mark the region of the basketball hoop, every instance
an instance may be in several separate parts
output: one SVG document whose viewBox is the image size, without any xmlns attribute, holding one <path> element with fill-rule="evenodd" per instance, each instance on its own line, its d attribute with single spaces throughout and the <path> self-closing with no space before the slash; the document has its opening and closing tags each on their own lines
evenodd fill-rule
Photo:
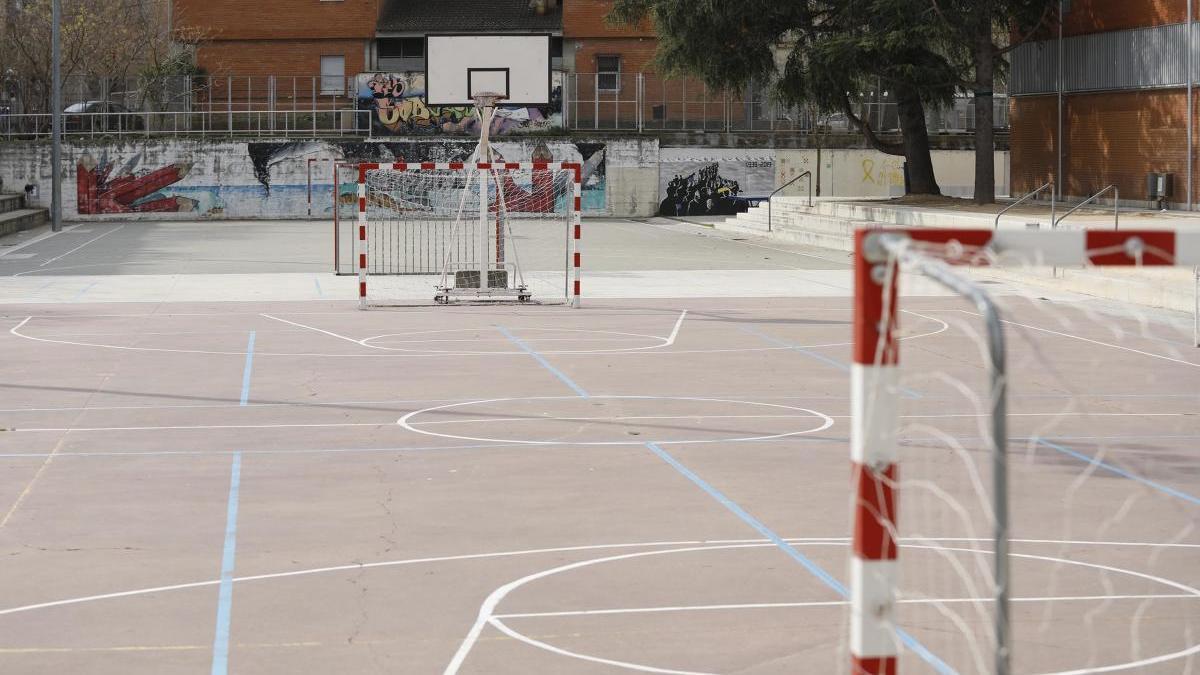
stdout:
<svg viewBox="0 0 1200 675">
<path fill-rule="evenodd" d="M 481 92 L 473 95 L 475 106 L 481 110 L 488 108 L 494 108 L 498 102 L 508 98 L 505 94 L 494 92 Z"/>
</svg>

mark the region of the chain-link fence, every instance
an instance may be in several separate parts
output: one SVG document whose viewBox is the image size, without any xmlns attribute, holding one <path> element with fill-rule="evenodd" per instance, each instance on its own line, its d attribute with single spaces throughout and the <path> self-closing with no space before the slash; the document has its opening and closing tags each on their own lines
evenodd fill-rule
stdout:
<svg viewBox="0 0 1200 675">
<path fill-rule="evenodd" d="M 62 96 L 64 133 L 68 135 L 164 135 L 180 134 L 316 136 L 323 135 L 365 135 L 369 133 L 366 115 L 356 110 L 355 79 L 304 76 L 171 76 L 158 78 L 68 78 L 64 83 Z M 50 134 L 49 91 L 40 82 L 8 79 L 0 89 L 0 138 L 36 138 Z"/>
</svg>

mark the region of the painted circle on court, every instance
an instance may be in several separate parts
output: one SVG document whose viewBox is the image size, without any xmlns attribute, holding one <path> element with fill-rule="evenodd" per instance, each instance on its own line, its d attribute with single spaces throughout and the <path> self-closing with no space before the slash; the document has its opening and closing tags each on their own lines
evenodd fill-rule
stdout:
<svg viewBox="0 0 1200 675">
<path fill-rule="evenodd" d="M 513 444 L 552 445 L 641 445 L 647 442 L 677 444 L 760 441 L 820 432 L 833 425 L 834 419 L 813 409 L 781 404 L 739 400 L 695 397 L 611 396 L 501 398 L 444 404 L 410 412 L 397 421 L 398 425 L 415 433 L 452 439 Z"/>
<path fill-rule="evenodd" d="M 488 354 L 528 354 L 496 327 L 480 327 L 406 332 L 377 335 L 363 339 L 359 343 L 371 348 L 389 351 L 417 353 Z M 556 328 L 521 328 L 511 330 L 514 336 L 541 354 L 603 353 L 637 351 L 661 348 L 671 343 L 668 337 L 619 331 Z"/>
<path fill-rule="evenodd" d="M 699 612 L 816 607 L 845 607 L 849 600 L 750 603 L 678 605 L 655 607 L 604 608 L 538 612 L 531 614 L 499 612 L 499 605 L 513 592 L 525 586 L 565 573 L 577 573 L 590 567 L 642 560 L 663 555 L 707 553 L 726 550 L 755 550 L 769 548 L 777 544 L 748 542 L 710 546 L 692 546 L 614 555 L 562 565 L 534 573 L 498 588 L 485 603 L 486 612 L 481 608 L 480 619 L 512 638 L 532 647 L 560 656 L 628 670 L 685 675 L 716 675 L 707 671 L 675 670 L 668 665 L 625 661 L 569 650 L 530 636 L 509 626 L 505 621 L 513 619 L 550 619 L 594 615 L 607 616 L 629 614 L 673 614 Z M 1096 570 L 1102 574 L 1113 573 L 1159 584 L 1178 592 L 1188 601 L 1200 600 L 1200 590 L 1177 581 L 1130 569 L 1055 556 L 1020 553 L 1009 553 L 1014 558 Z M 1158 655 L 1146 656 L 1135 655 L 1134 660 L 1113 664 L 1097 664 L 1086 668 L 1046 672 L 1040 675 L 1079 675 L 1083 673 L 1117 671 L 1173 661 L 1200 652 L 1200 643 L 1186 643 L 1182 649 Z M 969 555 L 992 555 L 988 549 L 913 543 L 901 539 L 903 550 L 941 551 Z M 955 605 L 963 603 L 985 605 L 992 603 L 994 598 L 980 597 L 931 599 L 915 597 L 899 602 Z M 791 546 L 823 546 L 846 547 L 848 540 L 786 539 Z M 1105 599 L 1122 597 L 1110 593 L 1093 597 L 1098 602 L 1109 602 Z M 1038 598 L 1038 602 L 1051 602 L 1068 598 Z M 1177 593 L 1162 595 L 1163 599 L 1180 599 Z M 1130 621 L 1136 621 L 1136 611 L 1130 611 Z"/>
</svg>

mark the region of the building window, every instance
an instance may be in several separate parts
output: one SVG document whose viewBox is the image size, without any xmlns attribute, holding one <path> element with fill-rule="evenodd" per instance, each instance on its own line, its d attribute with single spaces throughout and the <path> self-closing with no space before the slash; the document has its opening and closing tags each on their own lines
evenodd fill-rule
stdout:
<svg viewBox="0 0 1200 675">
<path fill-rule="evenodd" d="M 424 37 L 405 37 L 401 38 L 383 38 L 378 41 L 378 57 L 383 58 L 424 58 L 425 42 Z"/>
<path fill-rule="evenodd" d="M 341 55 L 320 56 L 321 88 L 321 94 L 341 94 L 345 92 L 345 57 Z"/>
<path fill-rule="evenodd" d="M 620 56 L 614 55 L 598 55 L 596 58 L 597 80 L 597 89 L 602 90 L 614 91 L 620 89 Z"/>
</svg>

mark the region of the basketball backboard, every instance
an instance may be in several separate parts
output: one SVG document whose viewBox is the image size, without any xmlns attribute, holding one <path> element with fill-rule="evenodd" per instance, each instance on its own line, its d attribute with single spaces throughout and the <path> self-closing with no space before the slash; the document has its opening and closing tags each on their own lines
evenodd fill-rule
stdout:
<svg viewBox="0 0 1200 675">
<path fill-rule="evenodd" d="M 475 95 L 486 92 L 501 94 L 504 98 L 502 105 L 545 106 L 550 102 L 551 70 L 550 34 L 431 34 L 426 36 L 426 99 L 429 106 L 452 106 L 473 105 Z"/>
</svg>

